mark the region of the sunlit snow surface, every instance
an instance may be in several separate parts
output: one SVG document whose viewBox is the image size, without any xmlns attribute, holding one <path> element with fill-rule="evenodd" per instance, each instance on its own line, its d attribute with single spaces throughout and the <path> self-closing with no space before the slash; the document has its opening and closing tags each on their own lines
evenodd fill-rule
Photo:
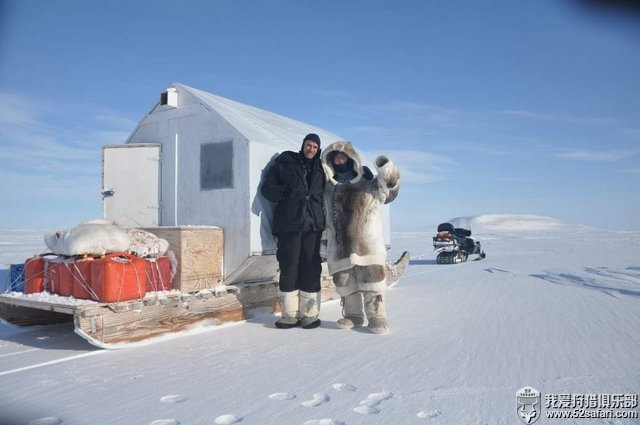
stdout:
<svg viewBox="0 0 640 425">
<path fill-rule="evenodd" d="M 542 393 L 543 415 L 546 394 L 639 394 L 640 386 L 640 232 L 609 232 L 537 216 L 486 215 L 465 218 L 487 255 L 485 260 L 453 265 L 436 265 L 431 239 L 439 222 L 407 232 L 392 232 L 391 258 L 407 249 L 411 252 L 411 264 L 399 283 L 389 290 L 386 297 L 391 334 L 373 335 L 364 328 L 347 331 L 335 327 L 342 308 L 337 300 L 322 304 L 320 329 L 278 330 L 272 324 L 277 318 L 268 311 L 247 321 L 229 325 L 202 327 L 148 343 L 108 350 L 95 348 L 74 332 L 71 324 L 22 329 L 0 324 L 0 425 L 34 424 L 289 424 L 312 425 L 397 424 L 517 424 L 516 391 L 529 385 Z M 9 266 L 45 249 L 40 231 L 5 231 L 0 234 L 1 282 L 6 281 Z M 638 424 L 638 419 L 540 419 L 537 424 Z"/>
</svg>

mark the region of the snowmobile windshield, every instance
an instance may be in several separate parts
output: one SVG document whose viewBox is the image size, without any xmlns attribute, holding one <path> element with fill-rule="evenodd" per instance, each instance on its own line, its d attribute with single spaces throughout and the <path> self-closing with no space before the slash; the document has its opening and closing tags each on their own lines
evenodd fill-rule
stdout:
<svg viewBox="0 0 640 425">
<path fill-rule="evenodd" d="M 467 230 L 472 231 L 471 220 L 467 217 L 459 217 L 457 218 L 451 219 L 450 222 L 456 228 L 466 229 Z"/>
</svg>

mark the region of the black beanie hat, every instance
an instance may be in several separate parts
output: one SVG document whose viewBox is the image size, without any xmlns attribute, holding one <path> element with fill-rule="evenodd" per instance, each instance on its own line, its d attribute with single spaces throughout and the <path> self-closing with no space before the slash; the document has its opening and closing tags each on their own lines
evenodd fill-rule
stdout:
<svg viewBox="0 0 640 425">
<path fill-rule="evenodd" d="M 311 133 L 307 135 L 306 135 L 303 140 L 303 145 L 306 140 L 309 140 L 315 142 L 317 145 L 319 149 L 321 145 L 320 137 L 317 134 Z"/>
</svg>

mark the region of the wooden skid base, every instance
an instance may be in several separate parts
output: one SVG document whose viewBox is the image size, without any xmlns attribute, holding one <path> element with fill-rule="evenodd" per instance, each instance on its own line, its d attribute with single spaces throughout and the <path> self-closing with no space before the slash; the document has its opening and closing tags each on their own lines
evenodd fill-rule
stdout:
<svg viewBox="0 0 640 425">
<path fill-rule="evenodd" d="M 160 292 L 153 296 L 149 295 L 142 300 L 138 300 L 115 303 L 98 303 L 71 305 L 52 302 L 44 302 L 25 298 L 0 295 L 0 317 L 10 323 L 22 326 L 58 323 L 62 321 L 74 321 L 75 331 L 93 345 L 104 348 L 117 348 L 117 346 L 186 330 L 198 326 L 208 326 L 244 320 L 251 317 L 259 309 L 269 308 L 273 313 L 277 311 L 277 296 L 278 288 L 276 282 L 267 282 L 226 287 L 224 291 L 202 291 L 196 294 L 184 294 L 173 292 Z M 323 288 L 323 300 L 332 299 L 332 294 L 332 288 Z"/>
<path fill-rule="evenodd" d="M 74 315 L 75 331 L 95 345 L 102 346 L 115 344 L 136 342 L 168 333 L 173 333 L 185 330 L 196 324 L 203 325 L 214 324 L 244 320 L 243 307 L 234 294 L 227 294 L 205 298 L 199 297 L 173 297 L 160 300 L 127 303 L 100 305 L 94 308 L 81 310 Z"/>
</svg>

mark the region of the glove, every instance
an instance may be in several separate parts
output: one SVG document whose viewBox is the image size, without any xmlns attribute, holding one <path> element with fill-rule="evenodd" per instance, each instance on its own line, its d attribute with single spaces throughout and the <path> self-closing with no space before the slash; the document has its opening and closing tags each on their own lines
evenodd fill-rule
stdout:
<svg viewBox="0 0 640 425">
<path fill-rule="evenodd" d="M 298 187 L 286 187 L 284 193 L 285 197 L 288 199 L 293 199 L 291 200 L 300 199 L 304 199 L 306 196 L 306 191 Z"/>
</svg>

